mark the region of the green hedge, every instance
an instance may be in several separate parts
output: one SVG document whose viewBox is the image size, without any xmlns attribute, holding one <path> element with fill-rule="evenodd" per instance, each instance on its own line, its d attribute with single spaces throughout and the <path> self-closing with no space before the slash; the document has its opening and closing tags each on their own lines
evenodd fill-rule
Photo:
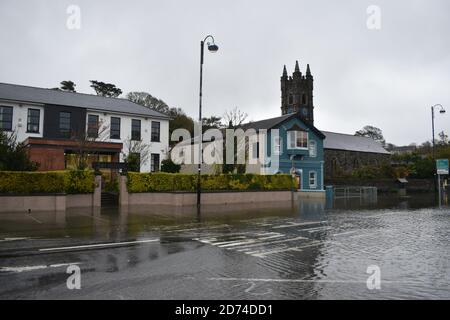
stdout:
<svg viewBox="0 0 450 320">
<path fill-rule="evenodd" d="M 256 190 L 290 190 L 293 185 L 293 180 L 291 176 L 286 174 L 268 175 L 244 174 L 221 174 L 219 175 L 202 175 L 201 180 L 201 189 L 207 191 L 233 190 L 237 191 Z M 150 192 L 179 191 L 195 191 L 197 184 L 197 175 L 190 174 L 168 173 L 141 173 L 129 172 L 127 185 L 129 193 Z"/>
<path fill-rule="evenodd" d="M 42 172 L 1 171 L 0 172 L 0 193 L 7 194 L 22 194 L 45 193 L 67 193 L 71 194 L 84 193 L 92 193 L 94 190 L 94 174 L 90 171 L 64 171 Z"/>
</svg>

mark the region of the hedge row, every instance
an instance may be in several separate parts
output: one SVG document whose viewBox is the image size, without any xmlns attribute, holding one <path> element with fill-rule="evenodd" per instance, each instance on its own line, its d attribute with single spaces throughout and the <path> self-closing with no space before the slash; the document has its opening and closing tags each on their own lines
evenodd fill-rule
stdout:
<svg viewBox="0 0 450 320">
<path fill-rule="evenodd" d="M 201 189 L 209 191 L 232 190 L 244 191 L 247 190 L 290 190 L 293 185 L 293 180 L 291 176 L 286 174 L 268 175 L 244 174 L 222 174 L 218 175 L 201 175 Z M 152 192 L 175 191 L 195 191 L 197 184 L 197 175 L 190 174 L 168 173 L 139 173 L 129 172 L 127 185 L 129 193 Z"/>
<path fill-rule="evenodd" d="M 1 171 L 0 172 L 0 193 L 7 194 L 22 194 L 45 193 L 67 193 L 71 194 L 88 193 L 92 193 L 94 190 L 94 175 L 92 171 L 64 171 L 42 172 Z"/>
</svg>

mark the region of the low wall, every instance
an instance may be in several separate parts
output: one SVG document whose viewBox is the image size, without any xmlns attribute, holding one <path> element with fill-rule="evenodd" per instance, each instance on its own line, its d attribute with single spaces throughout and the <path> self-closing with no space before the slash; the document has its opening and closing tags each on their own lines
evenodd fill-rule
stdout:
<svg viewBox="0 0 450 320">
<path fill-rule="evenodd" d="M 201 201 L 202 205 L 223 205 L 245 203 L 281 202 L 292 201 L 292 195 L 291 191 L 248 191 L 246 192 L 202 192 L 201 197 Z M 197 197 L 197 193 L 170 192 L 164 193 L 153 193 L 129 193 L 127 204 L 138 205 L 160 205 L 183 206 L 191 206 L 196 205 Z"/>
<path fill-rule="evenodd" d="M 19 195 L 15 196 L 6 196 L 4 195 L 0 196 L 0 212 L 18 212 L 41 211 L 62 211 L 66 209 L 66 194 L 54 194 L 52 195 L 31 195 L 23 196 Z"/>
<path fill-rule="evenodd" d="M 73 194 L 69 195 L 66 195 L 66 208 L 74 208 L 85 207 L 89 207 L 93 206 L 93 201 L 94 195 L 92 194 Z"/>
<path fill-rule="evenodd" d="M 321 191 L 296 191 L 297 199 L 324 199 L 326 198 L 326 194 L 325 190 Z"/>
<path fill-rule="evenodd" d="M 42 194 L 20 195 L 7 195 L 9 194 L 0 195 L 0 213 L 22 212 L 37 211 L 64 211 L 70 208 L 85 208 L 100 207 L 101 203 L 101 177 L 99 176 L 95 178 L 96 186 L 93 194 Z"/>
</svg>

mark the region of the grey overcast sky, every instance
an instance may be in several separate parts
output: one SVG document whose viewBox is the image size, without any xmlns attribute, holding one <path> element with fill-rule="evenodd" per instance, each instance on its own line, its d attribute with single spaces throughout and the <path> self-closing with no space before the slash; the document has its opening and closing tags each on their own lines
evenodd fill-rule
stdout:
<svg viewBox="0 0 450 320">
<path fill-rule="evenodd" d="M 439 103 L 447 107 L 447 114 L 436 116 L 436 131 L 450 131 L 450 0 L 386 0 L 250 1 L 180 1 L 129 0 L 125 1 L 41 0 L 28 1 L 14 0 L 0 0 L 0 82 L 55 88 L 63 80 L 75 81 L 78 92 L 93 93 L 88 83 L 91 79 L 114 83 L 124 91 L 146 91 L 175 107 L 180 107 L 192 116 L 196 117 L 198 108 L 199 42 L 208 34 L 213 34 L 220 49 L 217 54 L 205 54 L 204 91 L 204 112 L 206 116 L 214 114 L 220 115 L 236 106 L 249 114 L 249 120 L 257 120 L 280 115 L 280 80 L 283 64 L 292 72 L 297 59 L 303 72 L 309 62 L 315 81 L 315 125 L 322 130 L 351 133 L 368 124 L 381 128 L 388 142 L 400 145 L 429 140 L 431 135 L 430 105 Z M 72 30 L 67 27 L 67 9 L 72 4 L 80 7 L 81 28 Z M 381 9 L 381 30 L 367 28 L 367 20 L 372 16 L 366 12 L 371 4 Z"/>
</svg>

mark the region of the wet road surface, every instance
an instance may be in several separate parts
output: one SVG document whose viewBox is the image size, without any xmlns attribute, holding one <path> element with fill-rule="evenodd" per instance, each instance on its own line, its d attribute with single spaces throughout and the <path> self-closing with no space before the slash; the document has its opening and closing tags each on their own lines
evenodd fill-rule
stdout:
<svg viewBox="0 0 450 320">
<path fill-rule="evenodd" d="M 144 207 L 126 212 L 109 208 L 95 213 L 78 210 L 62 213 L 0 214 L 0 299 L 272 299 L 405 299 L 409 298 L 450 299 L 450 210 L 446 207 L 440 210 L 433 207 L 433 201 L 416 198 L 379 199 L 377 204 L 367 204 L 356 202 L 335 203 L 333 207 L 317 201 L 304 201 L 294 207 L 250 208 L 241 207 L 231 208 L 232 214 L 205 210 L 200 220 L 193 214 L 184 212 L 173 213 L 170 208 L 161 208 L 151 213 Z M 81 289 L 69 290 L 66 283 L 70 275 L 66 271 L 73 264 L 81 269 Z M 366 273 L 374 267 L 380 270 L 380 289 L 368 288 L 367 282 L 372 273 Z"/>
</svg>

